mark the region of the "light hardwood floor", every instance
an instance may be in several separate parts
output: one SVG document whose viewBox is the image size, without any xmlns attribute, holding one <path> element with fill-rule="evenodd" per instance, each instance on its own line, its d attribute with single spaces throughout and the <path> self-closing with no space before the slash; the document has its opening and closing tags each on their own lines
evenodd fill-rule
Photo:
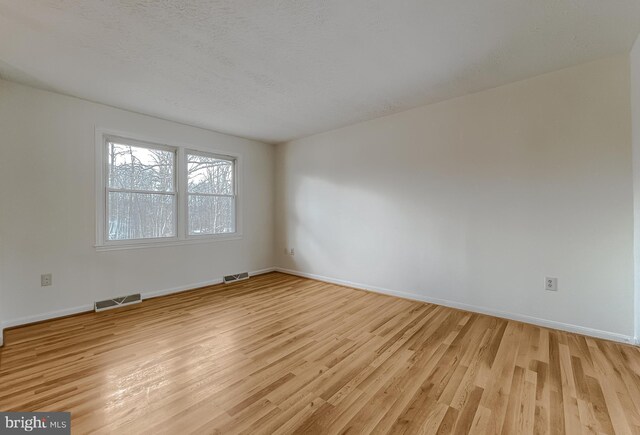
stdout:
<svg viewBox="0 0 640 435">
<path fill-rule="evenodd" d="M 215 286 L 151 300 L 124 309 L 73 316 L 7 331 L 5 347 L 0 350 L 0 410 L 71 411 L 73 433 L 235 433 L 402 433 L 640 433 L 640 350 L 634 347 L 477 314 L 375 294 L 273 272 L 236 284 Z"/>
</svg>

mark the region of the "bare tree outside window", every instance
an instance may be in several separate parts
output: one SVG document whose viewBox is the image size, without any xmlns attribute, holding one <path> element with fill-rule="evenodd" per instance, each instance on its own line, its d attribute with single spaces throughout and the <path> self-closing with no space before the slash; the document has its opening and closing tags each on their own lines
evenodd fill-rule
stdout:
<svg viewBox="0 0 640 435">
<path fill-rule="evenodd" d="M 235 162 L 230 159 L 211 155 L 187 153 L 188 203 L 188 235 L 221 234 L 235 232 L 235 189 L 234 172 Z"/>
<path fill-rule="evenodd" d="M 137 244 L 128 241 L 142 241 L 146 244 L 158 241 L 169 242 L 171 238 L 178 242 L 205 236 L 219 235 L 228 236 L 237 235 L 236 213 L 237 191 L 237 158 L 114 136 L 105 135 L 100 163 L 106 170 L 103 188 L 104 196 L 98 204 L 99 215 L 105 220 L 98 220 L 99 227 L 105 230 L 97 238 L 99 244 L 103 241 L 113 246 L 118 244 L 133 245 Z"/>
<path fill-rule="evenodd" d="M 108 209 L 107 240 L 122 240 L 175 237 L 176 233 L 175 152 L 113 142 L 108 142 L 108 190 L 107 205 Z"/>
</svg>

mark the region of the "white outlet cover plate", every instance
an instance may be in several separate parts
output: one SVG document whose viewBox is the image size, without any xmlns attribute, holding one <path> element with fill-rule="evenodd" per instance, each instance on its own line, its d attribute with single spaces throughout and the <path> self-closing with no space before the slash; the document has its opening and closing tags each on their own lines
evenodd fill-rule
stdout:
<svg viewBox="0 0 640 435">
<path fill-rule="evenodd" d="M 557 291 L 557 278 L 547 277 L 545 279 L 545 289 L 549 291 Z"/>
<path fill-rule="evenodd" d="M 51 286 L 52 284 L 52 274 L 45 274 L 41 275 L 41 286 Z"/>
</svg>

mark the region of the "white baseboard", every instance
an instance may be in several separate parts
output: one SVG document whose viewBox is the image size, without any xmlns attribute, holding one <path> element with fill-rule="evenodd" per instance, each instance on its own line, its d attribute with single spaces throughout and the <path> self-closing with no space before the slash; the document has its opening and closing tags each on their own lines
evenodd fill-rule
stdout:
<svg viewBox="0 0 640 435">
<path fill-rule="evenodd" d="M 275 271 L 368 291 L 424 302 L 435 304 L 522 322 L 614 341 L 629 344 L 640 344 L 637 339 L 631 336 L 539 318 L 522 314 L 513 313 L 426 296 L 348 281 L 284 268 L 274 267 L 249 272 L 251 277 Z M 93 311 L 93 304 L 78 306 L 5 321 L 0 326 L 0 347 L 3 343 L 3 329 L 13 327 L 27 324 L 85 312 Z M 143 300 L 222 283 L 223 278 L 217 278 L 208 281 L 193 283 L 187 285 L 154 291 L 145 292 L 141 294 Z"/>
<path fill-rule="evenodd" d="M 84 312 L 93 311 L 93 304 L 89 305 L 83 305 L 65 309 L 48 312 L 14 319 L 3 322 L 2 329 L 38 322 L 55 318 L 63 317 Z"/>
<path fill-rule="evenodd" d="M 252 272 L 249 273 L 250 276 L 255 276 L 272 272 L 276 271 L 276 268 L 274 267 L 269 267 L 271 268 L 267 268 L 259 270 Z"/>
<path fill-rule="evenodd" d="M 637 340 L 632 336 L 606 331 L 540 318 L 522 314 L 501 311 L 479 306 L 471 305 L 453 301 L 425 296 L 407 292 L 392 290 L 380 287 L 362 284 L 294 270 L 277 267 L 274 269 L 279 272 L 359 289 L 403 298 L 440 305 L 467 311 L 474 312 L 540 326 L 579 334 L 588 336 L 610 340 L 627 344 L 638 344 Z"/>
<path fill-rule="evenodd" d="M 6 328 L 14 327 L 28 324 L 67 316 L 84 312 L 90 312 L 94 310 L 94 305 L 90 304 L 38 314 L 9 320 L 0 324 L 0 346 L 3 346 L 3 330 Z M 224 278 L 217 278 L 208 281 L 193 283 L 182 286 L 154 291 L 145 292 L 141 293 L 142 300 L 144 300 L 180 292 L 222 283 Z M 255 276 L 271 272 L 276 268 L 267 268 L 249 272 L 249 276 Z"/>
<path fill-rule="evenodd" d="M 187 285 L 176 287 L 155 291 L 145 292 L 141 293 L 142 300 L 144 300 L 167 295 L 209 286 L 223 283 L 223 277 L 211 280 L 197 283 L 192 283 Z M 249 276 L 255 276 L 275 271 L 275 268 L 267 268 L 251 272 L 249 272 Z"/>
<path fill-rule="evenodd" d="M 182 286 L 174 287 L 155 291 L 141 292 L 141 299 L 145 300 L 168 295 L 181 292 L 209 286 L 214 285 L 221 284 L 224 280 L 221 278 L 217 278 L 212 280 L 194 283 Z"/>
</svg>

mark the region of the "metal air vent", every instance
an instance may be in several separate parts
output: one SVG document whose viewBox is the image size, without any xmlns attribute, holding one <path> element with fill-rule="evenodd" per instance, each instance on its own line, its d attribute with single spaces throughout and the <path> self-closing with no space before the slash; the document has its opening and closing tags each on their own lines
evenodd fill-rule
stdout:
<svg viewBox="0 0 640 435">
<path fill-rule="evenodd" d="M 116 308 L 123 306 L 142 302 L 140 293 L 131 295 L 100 301 L 95 302 L 95 312 Z"/>
<path fill-rule="evenodd" d="M 225 276 L 224 279 L 224 284 L 228 283 L 243 280 L 245 280 L 249 278 L 249 276 L 248 272 L 243 272 L 243 273 Z"/>
</svg>

